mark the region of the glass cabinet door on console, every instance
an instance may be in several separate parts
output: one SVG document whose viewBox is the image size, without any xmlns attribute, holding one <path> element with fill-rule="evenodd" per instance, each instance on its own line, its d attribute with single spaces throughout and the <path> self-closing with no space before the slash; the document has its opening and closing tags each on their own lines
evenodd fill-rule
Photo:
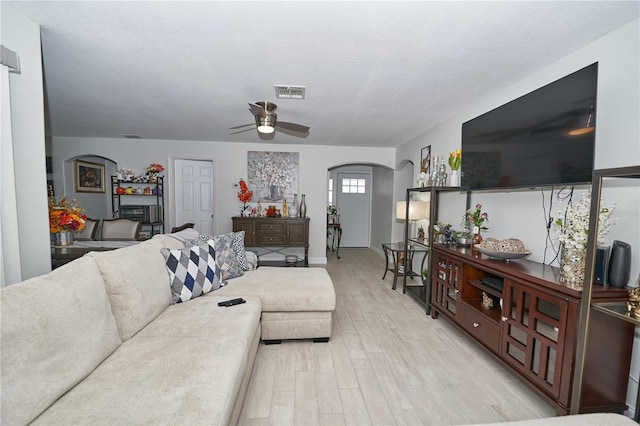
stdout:
<svg viewBox="0 0 640 426">
<path fill-rule="evenodd" d="M 461 263 L 451 258 L 438 253 L 434 259 L 435 271 L 432 292 L 432 305 L 438 308 L 439 311 L 451 317 L 455 317 L 457 312 L 457 307 L 458 295 L 460 291 L 460 286 L 462 282 L 462 268 Z"/>
<path fill-rule="evenodd" d="M 568 308 L 567 301 L 547 294 L 528 286 L 518 283 L 514 285 L 511 280 L 506 280 L 504 289 L 502 357 L 517 370 L 555 397 L 559 396 L 562 359 Z"/>
</svg>

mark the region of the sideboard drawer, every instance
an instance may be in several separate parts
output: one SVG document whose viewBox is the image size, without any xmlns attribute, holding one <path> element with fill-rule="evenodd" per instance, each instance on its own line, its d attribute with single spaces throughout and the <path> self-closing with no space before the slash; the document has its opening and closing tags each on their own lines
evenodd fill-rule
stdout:
<svg viewBox="0 0 640 426">
<path fill-rule="evenodd" d="M 258 233 L 261 234 L 263 233 L 268 234 L 272 233 L 277 234 L 283 234 L 285 231 L 285 223 L 282 221 L 274 220 L 273 222 L 267 221 L 258 221 L 257 223 Z M 285 241 L 280 241 L 283 242 Z"/>
<path fill-rule="evenodd" d="M 268 234 L 262 233 L 257 235 L 257 244 L 260 245 L 281 244 L 285 244 L 285 234 Z"/>
<path fill-rule="evenodd" d="M 499 325 L 492 321 L 491 319 L 470 307 L 464 302 L 460 304 L 459 311 L 457 315 L 457 322 L 474 337 L 493 351 L 497 353 L 499 352 L 499 340 L 500 334 Z"/>
</svg>

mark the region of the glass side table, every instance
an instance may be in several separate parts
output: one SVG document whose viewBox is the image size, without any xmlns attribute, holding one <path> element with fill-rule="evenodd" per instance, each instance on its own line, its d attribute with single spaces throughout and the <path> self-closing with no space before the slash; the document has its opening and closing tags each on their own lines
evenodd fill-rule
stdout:
<svg viewBox="0 0 640 426">
<path fill-rule="evenodd" d="M 424 268 L 424 264 L 429 250 L 426 246 L 409 242 L 407 250 L 407 259 L 408 271 L 404 270 L 405 245 L 402 241 L 398 243 L 383 243 L 382 246 L 385 257 L 385 270 L 382 279 L 384 280 L 388 272 L 394 273 L 392 289 L 395 290 L 397 286 L 397 281 L 398 277 L 412 277 L 421 276 L 421 272 Z M 414 254 L 421 253 L 423 254 L 419 272 L 412 271 Z M 406 293 L 407 287 L 406 280 L 403 284 L 403 293 Z M 424 288 L 424 285 L 418 286 Z M 428 303 L 428 294 L 426 300 Z"/>
</svg>

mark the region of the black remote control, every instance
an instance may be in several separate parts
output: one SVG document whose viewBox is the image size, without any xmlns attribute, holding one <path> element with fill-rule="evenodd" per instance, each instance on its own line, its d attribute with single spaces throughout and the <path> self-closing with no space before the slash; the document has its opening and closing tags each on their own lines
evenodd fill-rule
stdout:
<svg viewBox="0 0 640 426">
<path fill-rule="evenodd" d="M 228 300 L 221 302 L 220 301 L 217 305 L 223 307 L 221 306 L 227 307 L 244 303 L 247 302 L 242 298 L 237 298 L 235 299 Z"/>
</svg>

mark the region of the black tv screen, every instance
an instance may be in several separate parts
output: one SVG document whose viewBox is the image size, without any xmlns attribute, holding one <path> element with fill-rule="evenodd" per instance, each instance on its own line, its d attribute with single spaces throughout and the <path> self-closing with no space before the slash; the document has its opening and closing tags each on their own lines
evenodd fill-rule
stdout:
<svg viewBox="0 0 640 426">
<path fill-rule="evenodd" d="M 597 77 L 598 63 L 584 68 L 462 124 L 462 141 L 461 186 L 466 189 L 494 189 L 572 185 L 591 183 L 594 164 Z"/>
</svg>

